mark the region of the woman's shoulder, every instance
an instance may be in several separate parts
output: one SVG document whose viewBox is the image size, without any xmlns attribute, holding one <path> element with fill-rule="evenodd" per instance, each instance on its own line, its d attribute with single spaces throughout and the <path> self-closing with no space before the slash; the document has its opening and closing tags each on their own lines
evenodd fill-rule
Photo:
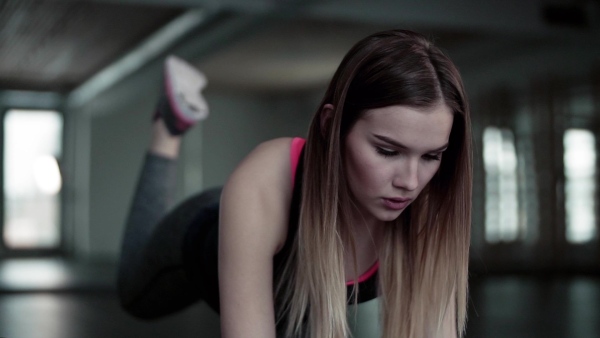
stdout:
<svg viewBox="0 0 600 338">
<path fill-rule="evenodd" d="M 225 185 L 222 196 L 222 212 L 226 211 L 226 219 L 246 220 L 244 227 L 253 227 L 257 232 L 273 237 L 273 252 L 277 251 L 285 241 L 287 234 L 287 226 L 292 195 L 290 153 L 292 138 L 278 138 L 261 143 L 241 162 L 231 175 Z M 239 221 L 234 221 L 232 226 L 239 226 Z"/>
<path fill-rule="evenodd" d="M 265 141 L 256 146 L 249 156 L 255 156 L 278 157 L 286 157 L 282 155 L 289 155 L 292 142 L 294 138 L 290 137 L 279 137 L 281 138 L 276 138 Z"/>
<path fill-rule="evenodd" d="M 290 153 L 293 138 L 288 137 L 273 139 L 263 142 L 254 148 L 240 163 L 234 171 L 230 180 L 235 179 L 238 175 L 247 179 L 252 176 L 252 182 L 258 184 L 271 183 L 269 186 L 273 187 L 272 183 L 285 182 L 289 182 L 290 164 Z M 288 176 L 287 181 L 285 176 Z"/>
</svg>

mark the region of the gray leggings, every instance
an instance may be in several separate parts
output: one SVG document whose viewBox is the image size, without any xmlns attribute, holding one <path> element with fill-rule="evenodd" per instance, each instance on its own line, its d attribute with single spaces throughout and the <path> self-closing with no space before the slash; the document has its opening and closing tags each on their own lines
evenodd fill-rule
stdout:
<svg viewBox="0 0 600 338">
<path fill-rule="evenodd" d="M 123 240 L 118 272 L 118 293 L 123 308 L 131 314 L 139 318 L 152 319 L 173 313 L 203 298 L 218 312 L 217 256 L 218 220 L 218 204 L 221 188 L 209 190 L 188 199 L 169 212 L 175 190 L 176 172 L 176 161 L 148 153 L 145 159 L 127 221 Z"/>
</svg>

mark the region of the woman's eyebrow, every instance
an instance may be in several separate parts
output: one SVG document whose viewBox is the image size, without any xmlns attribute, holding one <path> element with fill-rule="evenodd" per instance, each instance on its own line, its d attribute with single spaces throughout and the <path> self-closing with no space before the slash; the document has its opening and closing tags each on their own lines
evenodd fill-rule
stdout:
<svg viewBox="0 0 600 338">
<path fill-rule="evenodd" d="M 408 147 L 397 141 L 386 136 L 375 134 L 373 134 L 374 137 L 382 141 L 392 145 L 401 149 L 408 149 Z M 448 147 L 448 143 L 447 143 L 442 146 L 426 152 L 431 153 L 432 153 L 444 151 Z"/>
</svg>

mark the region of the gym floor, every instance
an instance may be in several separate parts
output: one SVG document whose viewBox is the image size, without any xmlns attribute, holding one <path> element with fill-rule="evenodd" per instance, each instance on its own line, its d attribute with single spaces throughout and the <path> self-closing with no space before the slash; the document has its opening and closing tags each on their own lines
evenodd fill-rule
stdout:
<svg viewBox="0 0 600 338">
<path fill-rule="evenodd" d="M 114 289 L 114 263 L 77 264 L 54 260 L 18 260 L 0 262 L 0 338 L 88 338 L 151 337 L 155 338 L 172 337 L 219 337 L 218 317 L 202 303 L 172 316 L 157 321 L 147 322 L 134 319 L 121 310 Z M 586 338 L 598 337 L 600 333 L 600 277 L 572 276 L 564 277 L 499 275 L 495 276 L 475 276 L 471 278 L 471 295 L 469 319 L 467 333 L 468 338 L 482 337 L 491 338 L 503 337 Z"/>
</svg>

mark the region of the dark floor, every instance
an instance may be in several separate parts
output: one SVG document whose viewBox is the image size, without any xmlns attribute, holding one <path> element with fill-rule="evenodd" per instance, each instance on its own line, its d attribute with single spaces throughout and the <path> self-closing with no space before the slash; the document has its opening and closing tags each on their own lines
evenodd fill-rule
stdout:
<svg viewBox="0 0 600 338">
<path fill-rule="evenodd" d="M 492 276 L 471 278 L 471 300 L 467 333 L 467 337 L 511 337 L 584 338 L 600 337 L 600 277 L 572 276 L 568 277 L 528 276 Z"/>
<path fill-rule="evenodd" d="M 21 261 L 0 263 L 0 338 L 62 338 L 151 337 L 155 338 L 178 337 L 218 337 L 218 317 L 206 307 L 200 304 L 174 316 L 153 322 L 143 322 L 130 317 L 120 309 L 113 287 L 114 266 L 109 264 L 65 264 L 59 261 L 34 262 Z M 471 279 L 471 300 L 467 338 L 484 337 L 488 338 L 505 337 L 583 338 L 600 337 L 600 278 L 584 277 L 508 276 L 479 276 Z"/>
</svg>

